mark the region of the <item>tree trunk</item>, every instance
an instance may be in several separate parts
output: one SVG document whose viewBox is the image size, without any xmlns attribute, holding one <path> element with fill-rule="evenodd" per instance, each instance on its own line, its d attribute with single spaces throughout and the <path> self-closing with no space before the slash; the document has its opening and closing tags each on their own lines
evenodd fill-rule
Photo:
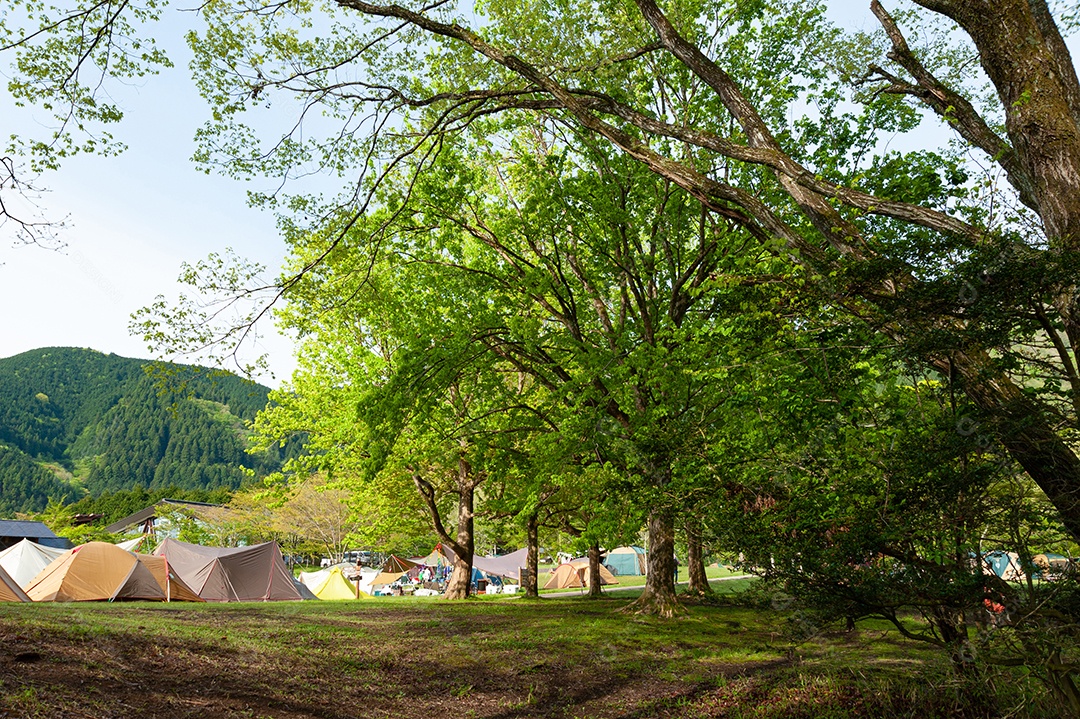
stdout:
<svg viewBox="0 0 1080 719">
<path fill-rule="evenodd" d="M 522 584 L 527 598 L 538 598 L 538 531 L 539 519 L 537 514 L 533 513 L 526 518 L 527 543 L 526 572 L 522 578 Z"/>
<path fill-rule="evenodd" d="M 602 595 L 602 580 L 600 576 L 600 548 L 598 542 L 593 541 L 588 548 L 588 555 L 589 563 L 587 584 L 588 586 L 588 597 L 593 598 L 600 598 Z"/>
<path fill-rule="evenodd" d="M 445 599 L 463 599 L 469 596 L 471 589 L 474 549 L 473 519 L 474 489 L 467 481 L 460 486 L 456 543 L 452 547 L 456 554 L 453 571 L 444 593 Z"/>
<path fill-rule="evenodd" d="M 681 608 L 675 593 L 675 574 L 677 567 L 674 554 L 675 547 L 674 536 L 674 516 L 672 510 L 664 508 L 655 508 L 650 514 L 648 520 L 648 554 L 646 583 L 644 591 L 638 599 L 627 607 L 628 611 L 651 614 L 667 618 L 674 616 Z"/>
<path fill-rule="evenodd" d="M 706 575 L 701 533 L 701 521 L 694 516 L 685 521 L 684 525 L 687 538 L 688 552 L 688 564 L 689 582 L 686 594 L 699 597 L 710 597 L 714 594 Z"/>
<path fill-rule="evenodd" d="M 1043 491 L 1059 513 L 1063 523 L 1075 539 L 1080 537 L 1080 459 L 1054 428 L 1040 408 L 994 365 L 992 358 L 978 349 L 951 352 L 947 359 L 935 359 L 932 364 L 947 375 L 960 375 L 963 391 L 989 418 L 985 430 L 977 424 L 957 430 L 974 434 L 973 441 L 978 440 L 980 434 L 996 435 L 1010 455 Z"/>
</svg>

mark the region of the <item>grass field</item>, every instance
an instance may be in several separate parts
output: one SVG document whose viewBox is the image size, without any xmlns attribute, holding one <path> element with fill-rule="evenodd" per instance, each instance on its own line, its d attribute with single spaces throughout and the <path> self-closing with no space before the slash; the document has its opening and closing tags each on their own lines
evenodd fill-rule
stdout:
<svg viewBox="0 0 1080 719">
<path fill-rule="evenodd" d="M 622 613 L 633 592 L 595 600 L 551 598 L 534 601 L 494 597 L 457 603 L 410 598 L 363 601 L 217 605 L 107 604 L 0 605 L 0 717 L 310 717 L 322 719 L 353 717 L 651 717 L 810 718 L 978 716 L 939 653 L 905 641 L 883 624 L 865 623 L 853 634 L 822 634 L 810 641 L 794 642 L 785 632 L 790 613 L 723 605 L 696 605 L 676 620 L 664 621 Z M 1025 705 L 1011 717 L 1046 717 L 1018 683 L 1008 689 L 1009 705 Z M 717 583 L 729 591 L 745 580 Z"/>
</svg>

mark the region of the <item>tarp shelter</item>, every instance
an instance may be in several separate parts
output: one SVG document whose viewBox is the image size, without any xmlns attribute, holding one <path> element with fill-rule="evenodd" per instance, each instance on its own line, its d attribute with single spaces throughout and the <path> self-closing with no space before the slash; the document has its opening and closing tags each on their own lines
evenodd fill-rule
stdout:
<svg viewBox="0 0 1080 719">
<path fill-rule="evenodd" d="M 98 601 L 109 600 L 202 601 L 169 566 L 164 558 L 131 553 L 112 544 L 101 542 L 90 542 L 65 552 L 42 571 L 26 588 L 26 594 L 34 601 Z"/>
<path fill-rule="evenodd" d="M 155 550 L 154 554 L 165 557 L 180 576 L 207 602 L 298 600 L 302 598 L 286 565 L 276 541 L 246 547 L 232 548 L 206 547 L 166 538 Z"/>
<path fill-rule="evenodd" d="M 505 555 L 494 557 L 474 556 L 473 566 L 488 575 L 513 579 L 520 582 L 522 571 L 525 567 L 527 558 L 527 548 L 522 549 Z"/>
<path fill-rule="evenodd" d="M 28 539 L 24 539 L 0 553 L 0 566 L 19 586 L 24 588 L 47 566 L 67 550 L 41 545 Z"/>
<path fill-rule="evenodd" d="M 393 583 L 398 580 L 412 569 L 418 566 L 416 563 L 390 555 L 380 568 L 379 574 L 374 577 L 371 581 L 366 583 L 373 588 L 377 586 Z"/>
<path fill-rule="evenodd" d="M 31 601 L 27 595 L 15 580 L 2 568 L 0 568 L 0 602 L 27 602 Z"/>
<path fill-rule="evenodd" d="M 623 546 L 610 550 L 607 554 L 603 563 L 613 574 L 620 576 L 641 576 L 647 573 L 647 554 L 644 548 L 633 546 Z"/>
<path fill-rule="evenodd" d="M 313 593 L 319 600 L 339 600 L 363 598 L 372 598 L 369 593 L 360 591 L 358 596 L 357 585 L 346 578 L 341 567 L 335 566 L 315 572 L 302 572 L 299 578 Z"/>
<path fill-rule="evenodd" d="M 583 560 L 578 559 L 568 563 L 564 563 L 554 568 L 548 581 L 542 589 L 554 589 L 588 587 L 589 565 L 587 559 Z M 602 585 L 619 584 L 614 576 L 601 564 L 599 568 Z"/>
<path fill-rule="evenodd" d="M 1019 581 L 1023 579 L 1024 574 L 1020 566 L 1019 556 L 1015 553 L 995 550 L 983 554 L 983 563 L 984 571 L 991 572 L 1006 581 Z"/>
</svg>

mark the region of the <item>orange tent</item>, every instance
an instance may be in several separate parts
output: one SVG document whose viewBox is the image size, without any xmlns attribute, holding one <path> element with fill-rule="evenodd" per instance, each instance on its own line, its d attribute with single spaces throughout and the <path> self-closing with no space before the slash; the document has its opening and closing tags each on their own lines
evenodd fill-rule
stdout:
<svg viewBox="0 0 1080 719">
<path fill-rule="evenodd" d="M 67 551 L 45 568 L 26 588 L 26 593 L 33 601 L 92 601 L 134 599 L 158 601 L 202 601 L 170 568 L 164 558 L 134 554 L 109 543 L 91 542 Z"/>
</svg>

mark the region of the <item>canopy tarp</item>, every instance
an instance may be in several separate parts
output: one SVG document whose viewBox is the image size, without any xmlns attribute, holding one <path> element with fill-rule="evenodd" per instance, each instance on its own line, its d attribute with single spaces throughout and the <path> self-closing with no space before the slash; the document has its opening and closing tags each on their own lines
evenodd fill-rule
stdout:
<svg viewBox="0 0 1080 719">
<path fill-rule="evenodd" d="M 392 583 L 398 580 L 412 569 L 418 566 L 416 563 L 398 557 L 394 555 L 390 555 L 380 568 L 379 574 L 374 577 L 368 584 L 372 587 Z"/>
<path fill-rule="evenodd" d="M 67 550 L 40 545 L 28 539 L 24 539 L 0 553 L 0 566 L 19 586 L 24 588 L 47 566 Z"/>
<path fill-rule="evenodd" d="M 31 600 L 16 581 L 0 566 L 0 602 L 30 602 Z"/>
<path fill-rule="evenodd" d="M 620 576 L 638 576 L 645 575 L 647 570 L 647 554 L 644 548 L 634 546 L 623 546 L 610 550 L 602 563 L 613 573 Z"/>
<path fill-rule="evenodd" d="M 34 601 L 95 601 L 125 599 L 161 601 L 202 601 L 170 568 L 164 558 L 134 554 L 112 544 L 101 542 L 90 542 L 65 552 L 42 571 L 27 587 L 26 593 Z"/>
<path fill-rule="evenodd" d="M 474 556 L 473 566 L 488 575 L 514 579 L 520 582 L 521 571 L 526 565 L 528 548 L 524 548 L 514 552 L 495 557 Z"/>
<path fill-rule="evenodd" d="M 365 598 L 372 598 L 367 592 L 359 591 L 359 597 L 356 585 L 346 578 L 341 568 L 336 566 L 316 572 L 301 573 L 300 580 L 321 600 L 339 600 Z"/>
<path fill-rule="evenodd" d="M 277 543 L 269 542 L 248 547 L 228 548 L 208 547 L 166 538 L 155 550 L 154 554 L 165 557 L 180 576 L 206 601 L 258 601 L 301 600 L 301 594 L 294 585 L 292 574 L 287 569 Z"/>
</svg>

